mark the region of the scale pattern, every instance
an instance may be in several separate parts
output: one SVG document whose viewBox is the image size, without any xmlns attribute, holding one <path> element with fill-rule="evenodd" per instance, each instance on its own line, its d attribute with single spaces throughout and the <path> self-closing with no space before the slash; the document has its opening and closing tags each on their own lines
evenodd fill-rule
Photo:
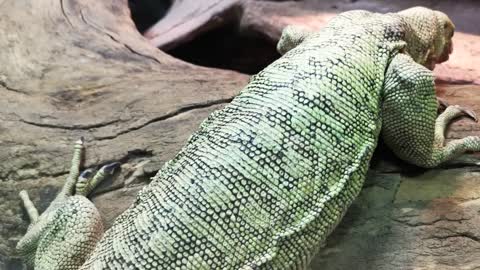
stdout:
<svg viewBox="0 0 480 270">
<path fill-rule="evenodd" d="M 457 107 L 448 109 L 435 123 L 435 99 L 431 72 L 421 65 L 430 66 L 443 56 L 453 33 L 453 25 L 444 14 L 424 8 L 415 8 L 395 14 L 378 14 L 365 11 L 351 11 L 338 15 L 320 32 L 314 33 L 294 28 L 285 28 L 278 46 L 283 56 L 252 78 L 250 82 L 230 104 L 209 116 L 174 159 L 166 163 L 150 184 L 139 193 L 133 205 L 119 217 L 98 243 L 94 239 L 78 246 L 86 248 L 76 253 L 77 260 L 72 262 L 67 255 L 43 254 L 39 251 L 64 242 L 49 235 L 53 231 L 70 231 L 78 240 L 84 229 L 96 238 L 99 227 L 96 208 L 80 195 L 59 198 L 50 212 L 60 222 L 45 226 L 45 212 L 19 243 L 29 243 L 24 256 L 35 258 L 35 269 L 160 269 L 305 269 L 315 253 L 338 223 L 362 187 L 371 157 L 383 126 L 383 136 L 391 148 L 404 160 L 424 166 L 433 166 L 467 150 L 480 150 L 480 138 L 470 137 L 443 147 L 442 134 L 447 121 L 463 111 Z M 38 214 L 27 197 L 23 201 L 31 218 L 36 221 Z M 80 209 L 61 211 L 59 205 L 68 208 L 83 200 L 85 211 Z M 43 232 L 46 238 L 31 238 Z M 100 171 L 109 172 L 112 166 L 106 166 Z M 67 192 L 75 181 L 68 180 Z M 71 249 L 65 249 L 65 254 L 72 254 Z"/>
<path fill-rule="evenodd" d="M 399 41 L 401 28 L 387 27 L 384 16 L 372 16 L 362 24 L 351 24 L 347 31 L 346 24 L 367 14 L 363 12 L 350 12 L 331 22 L 330 26 L 292 50 L 251 79 L 247 87 L 225 108 L 212 114 L 192 137 L 182 151 L 160 171 L 153 181 L 139 196 L 134 206 L 124 213 L 107 233 L 87 265 L 92 269 L 108 268 L 123 269 L 136 265 L 154 268 L 159 265 L 169 269 L 299 269 L 306 267 L 321 243 L 339 221 L 360 190 L 380 131 L 380 97 L 388 60 L 397 52 L 389 47 L 390 42 Z"/>
</svg>

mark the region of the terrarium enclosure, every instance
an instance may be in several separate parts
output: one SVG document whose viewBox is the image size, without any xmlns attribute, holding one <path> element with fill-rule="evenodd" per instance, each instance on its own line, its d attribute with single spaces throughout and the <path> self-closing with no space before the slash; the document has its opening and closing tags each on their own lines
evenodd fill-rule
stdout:
<svg viewBox="0 0 480 270">
<path fill-rule="evenodd" d="M 248 83 L 249 78 L 280 57 L 275 47 L 285 26 L 293 24 L 312 30 L 320 29 L 335 15 L 347 10 L 362 9 L 385 13 L 420 5 L 446 12 L 455 24 L 454 49 L 449 61 L 435 68 L 437 95 L 450 104 L 460 104 L 480 114 L 480 2 L 473 0 L 440 1 L 320 0 L 283 1 L 235 0 L 0 0 L 0 166 L 0 269 L 26 269 L 15 251 L 15 245 L 27 230 L 28 218 L 17 193 L 25 188 L 40 212 L 46 209 L 62 185 L 69 169 L 73 142 L 83 136 L 87 148 L 84 167 L 96 168 L 114 161 L 122 162 L 121 169 L 115 176 L 98 187 L 91 198 L 100 211 L 108 228 L 116 217 L 132 203 L 137 193 L 163 165 L 175 155 L 203 120 L 213 111 L 223 107 Z M 381 142 L 373 158 L 366 183 L 361 193 L 311 265 L 311 270 L 358 269 L 436 269 L 441 270 L 480 269 L 480 157 L 475 154 L 465 155 L 438 168 L 426 170 L 401 162 Z M 480 125 L 468 119 L 459 119 L 449 128 L 448 139 L 480 134 Z"/>
</svg>

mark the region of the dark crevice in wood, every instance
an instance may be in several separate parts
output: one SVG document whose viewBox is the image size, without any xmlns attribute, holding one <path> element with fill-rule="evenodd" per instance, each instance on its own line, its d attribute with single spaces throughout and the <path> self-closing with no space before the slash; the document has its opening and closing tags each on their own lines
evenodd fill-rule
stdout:
<svg viewBox="0 0 480 270">
<path fill-rule="evenodd" d="M 139 31 L 141 33 L 145 32 L 148 28 L 158 22 L 162 18 L 163 18 L 171 6 L 173 1 L 165 0 L 129 0 L 128 4 L 131 14 L 132 19 L 134 22 L 136 27 Z"/>
<path fill-rule="evenodd" d="M 247 74 L 253 74 L 257 73 L 280 56 L 276 51 L 275 44 L 263 34 L 250 31 L 240 31 L 239 24 L 243 15 L 243 8 L 239 1 L 232 1 L 228 5 L 219 1 L 206 1 L 204 8 L 193 3 L 189 5 L 178 2 L 172 6 L 173 1 L 157 1 L 149 0 L 145 1 L 129 0 L 129 6 L 132 18 L 139 32 L 144 33 L 147 28 L 159 22 L 163 22 L 162 35 L 174 35 L 178 40 L 174 39 L 171 43 L 161 45 L 160 50 L 167 50 L 172 56 L 197 65 L 238 71 Z M 189 34 L 183 33 L 186 24 L 192 24 L 210 12 L 211 17 L 204 25 L 192 26 L 195 31 Z M 172 20 L 171 16 L 178 13 L 182 16 L 190 14 L 186 21 L 171 21 L 170 25 L 161 20 Z M 177 38 L 174 33 L 179 34 Z M 192 8 L 186 11 L 185 8 Z"/>
<path fill-rule="evenodd" d="M 19 121 L 27 124 L 39 127 L 43 127 L 55 129 L 72 130 L 87 130 L 95 128 L 99 128 L 107 126 L 116 123 L 121 121 L 117 119 L 116 119 L 104 122 L 94 124 L 86 125 L 74 125 L 70 126 L 62 125 L 51 124 L 41 123 L 31 121 L 23 119 L 19 119 Z"/>
<path fill-rule="evenodd" d="M 73 27 L 73 25 L 68 17 L 68 16 L 65 9 L 64 4 L 64 0 L 60 0 L 60 5 L 62 13 L 65 19 L 69 25 Z"/>
<path fill-rule="evenodd" d="M 17 93 L 25 95 L 29 95 L 29 92 L 27 91 L 22 90 L 15 88 L 13 88 L 7 85 L 6 82 L 0 80 L 0 86 L 4 87 L 6 90 Z"/>
<path fill-rule="evenodd" d="M 152 150 L 141 149 L 137 148 L 138 149 L 133 149 L 128 151 L 127 155 L 126 155 L 118 160 L 118 161 L 122 163 L 126 163 L 132 160 L 140 158 L 150 158 L 154 156 Z M 109 162 L 105 162 L 105 164 L 111 163 Z"/>
<path fill-rule="evenodd" d="M 175 57 L 194 64 L 202 66 L 233 70 L 248 74 L 255 74 L 280 57 L 280 55 L 276 50 L 276 45 L 262 36 L 252 33 L 248 33 L 240 30 L 237 24 L 232 23 L 206 33 L 198 37 L 167 52 Z"/>
<path fill-rule="evenodd" d="M 128 128 L 110 136 L 96 137 L 95 139 L 99 141 L 113 139 L 120 135 L 125 134 L 132 131 L 138 130 L 153 123 L 166 120 L 173 117 L 177 116 L 183 113 L 189 112 L 193 110 L 210 107 L 216 105 L 225 104 L 231 102 L 232 98 L 222 99 L 194 104 L 180 108 L 176 110 L 161 116 L 154 118 L 139 125 Z"/>
<path fill-rule="evenodd" d="M 121 44 L 128 50 L 132 53 L 139 56 L 147 58 L 159 64 L 163 64 L 160 61 L 153 57 L 145 54 L 143 54 L 135 50 L 130 46 L 126 44 L 121 42 L 117 39 L 115 38 L 111 35 L 105 32 L 103 32 L 107 35 L 114 41 Z"/>
<path fill-rule="evenodd" d="M 131 127 L 125 130 L 121 131 L 116 134 L 112 136 L 98 137 L 95 139 L 100 140 L 112 139 L 120 135 L 136 130 L 140 129 L 152 123 L 169 119 L 183 113 L 188 112 L 192 110 L 204 108 L 216 105 L 228 103 L 231 101 L 231 97 L 226 99 L 221 99 L 212 101 L 208 101 L 203 103 L 194 104 L 180 108 L 176 110 L 161 116 L 154 118 L 139 125 Z M 53 124 L 41 123 L 23 119 L 19 119 L 20 122 L 31 125 L 39 127 L 43 127 L 47 128 L 69 130 L 89 130 L 95 128 L 100 128 L 108 126 L 122 121 L 119 119 L 112 119 L 114 120 L 99 123 L 86 125 L 70 125 L 72 126 Z"/>
</svg>

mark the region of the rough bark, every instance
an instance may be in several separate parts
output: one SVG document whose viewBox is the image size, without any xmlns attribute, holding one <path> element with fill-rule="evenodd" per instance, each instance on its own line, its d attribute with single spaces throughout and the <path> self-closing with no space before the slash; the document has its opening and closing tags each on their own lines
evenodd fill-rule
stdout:
<svg viewBox="0 0 480 270">
<path fill-rule="evenodd" d="M 122 175 L 113 183 L 106 183 L 103 193 L 112 188 L 115 195 L 115 201 L 109 204 L 107 199 L 98 206 L 109 222 L 131 202 L 138 188 L 123 188 L 123 182 L 132 172 L 131 167 L 145 159 L 151 160 L 146 167 L 145 182 L 167 160 L 173 157 L 188 137 L 211 111 L 230 101 L 247 81 L 248 76 L 233 72 L 195 66 L 173 58 L 152 46 L 136 29 L 130 18 L 127 1 L 21 0 L 0 2 L 0 91 L 2 95 L 0 102 L 0 206 L 0 269 L 13 267 L 14 246 L 27 226 L 27 217 L 23 211 L 17 194 L 22 189 L 27 189 L 40 211 L 44 210 L 62 183 L 68 171 L 73 142 L 83 136 L 87 147 L 85 167 L 93 167 L 115 160 L 124 162 Z"/>
<path fill-rule="evenodd" d="M 228 102 L 248 82 L 248 76 L 236 72 L 196 66 L 171 57 L 151 45 L 152 41 L 140 35 L 131 19 L 126 0 L 28 0 L 0 1 L 0 93 L 0 212 L 0 269 L 22 269 L 13 247 L 26 229 L 28 222 L 17 195 L 20 189 L 27 189 L 40 211 L 46 208 L 61 185 L 68 171 L 73 142 L 82 136 L 86 139 L 85 167 L 95 167 L 117 159 L 123 162 L 122 171 L 115 179 L 101 185 L 93 199 L 104 217 L 107 225 L 130 204 L 139 190 L 165 161 L 173 157 L 188 137 L 208 114 Z M 480 266 L 480 259 L 476 255 L 480 250 L 480 188 L 475 156 L 469 156 L 436 170 L 422 171 L 402 163 L 381 151 L 376 156 L 366 187 L 326 246 L 314 260 L 312 269 L 474 269 Z M 259 36 L 274 44 L 286 24 L 298 24 L 319 30 L 331 16 L 343 10 L 362 8 L 383 12 L 420 4 L 429 5 L 432 1 L 403 1 L 397 4 L 385 4 L 378 1 L 320 1 L 286 2 L 215 0 L 203 1 L 177 0 L 164 18 L 149 32 L 148 37 L 163 37 L 156 44 L 168 49 L 193 40 L 204 32 L 232 22 L 238 22 L 240 34 Z M 442 80 L 455 83 L 480 82 L 480 71 L 477 66 L 480 49 L 475 44 L 479 34 L 475 17 L 479 10 L 471 1 L 459 1 L 464 9 L 452 8 L 454 1 L 443 1 L 436 6 L 451 15 L 459 31 L 455 36 L 456 48 L 450 62 L 439 67 L 436 72 Z M 451 103 L 466 105 L 478 112 L 480 87 L 473 85 L 439 85 L 437 93 Z M 480 134 L 479 126 L 462 119 L 452 126 L 449 138 Z M 150 161 L 145 167 L 145 175 L 129 184 L 135 165 L 146 160 Z"/>
</svg>

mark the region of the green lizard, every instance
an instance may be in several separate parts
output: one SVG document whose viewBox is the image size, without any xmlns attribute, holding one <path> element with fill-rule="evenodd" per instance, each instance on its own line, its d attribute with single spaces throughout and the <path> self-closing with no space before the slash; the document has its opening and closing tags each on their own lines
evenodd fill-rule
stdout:
<svg viewBox="0 0 480 270">
<path fill-rule="evenodd" d="M 361 190 L 372 154 L 380 136 L 400 158 L 422 167 L 433 167 L 465 152 L 480 150 L 480 137 L 469 137 L 444 144 L 444 129 L 452 118 L 464 115 L 476 118 L 473 113 L 458 106 L 449 106 L 438 118 L 432 70 L 436 63 L 447 60 L 452 48 L 453 24 L 444 13 L 418 7 L 396 13 L 380 14 L 363 11 L 349 11 L 336 16 L 319 32 L 307 32 L 294 27 L 286 27 L 277 48 L 284 55 L 252 78 L 250 82 L 230 104 L 209 116 L 174 159 L 166 163 L 149 184 L 138 195 L 133 205 L 117 218 L 113 226 L 104 233 L 99 213 L 86 196 L 116 165 L 108 165 L 90 180 L 89 172 L 79 175 L 80 157 L 84 142 L 77 142 L 70 174 L 63 189 L 48 209 L 40 217 L 24 190 L 21 195 L 32 223 L 16 248 L 35 269 L 304 269 L 326 238 L 339 222 L 349 206 Z"/>
</svg>

